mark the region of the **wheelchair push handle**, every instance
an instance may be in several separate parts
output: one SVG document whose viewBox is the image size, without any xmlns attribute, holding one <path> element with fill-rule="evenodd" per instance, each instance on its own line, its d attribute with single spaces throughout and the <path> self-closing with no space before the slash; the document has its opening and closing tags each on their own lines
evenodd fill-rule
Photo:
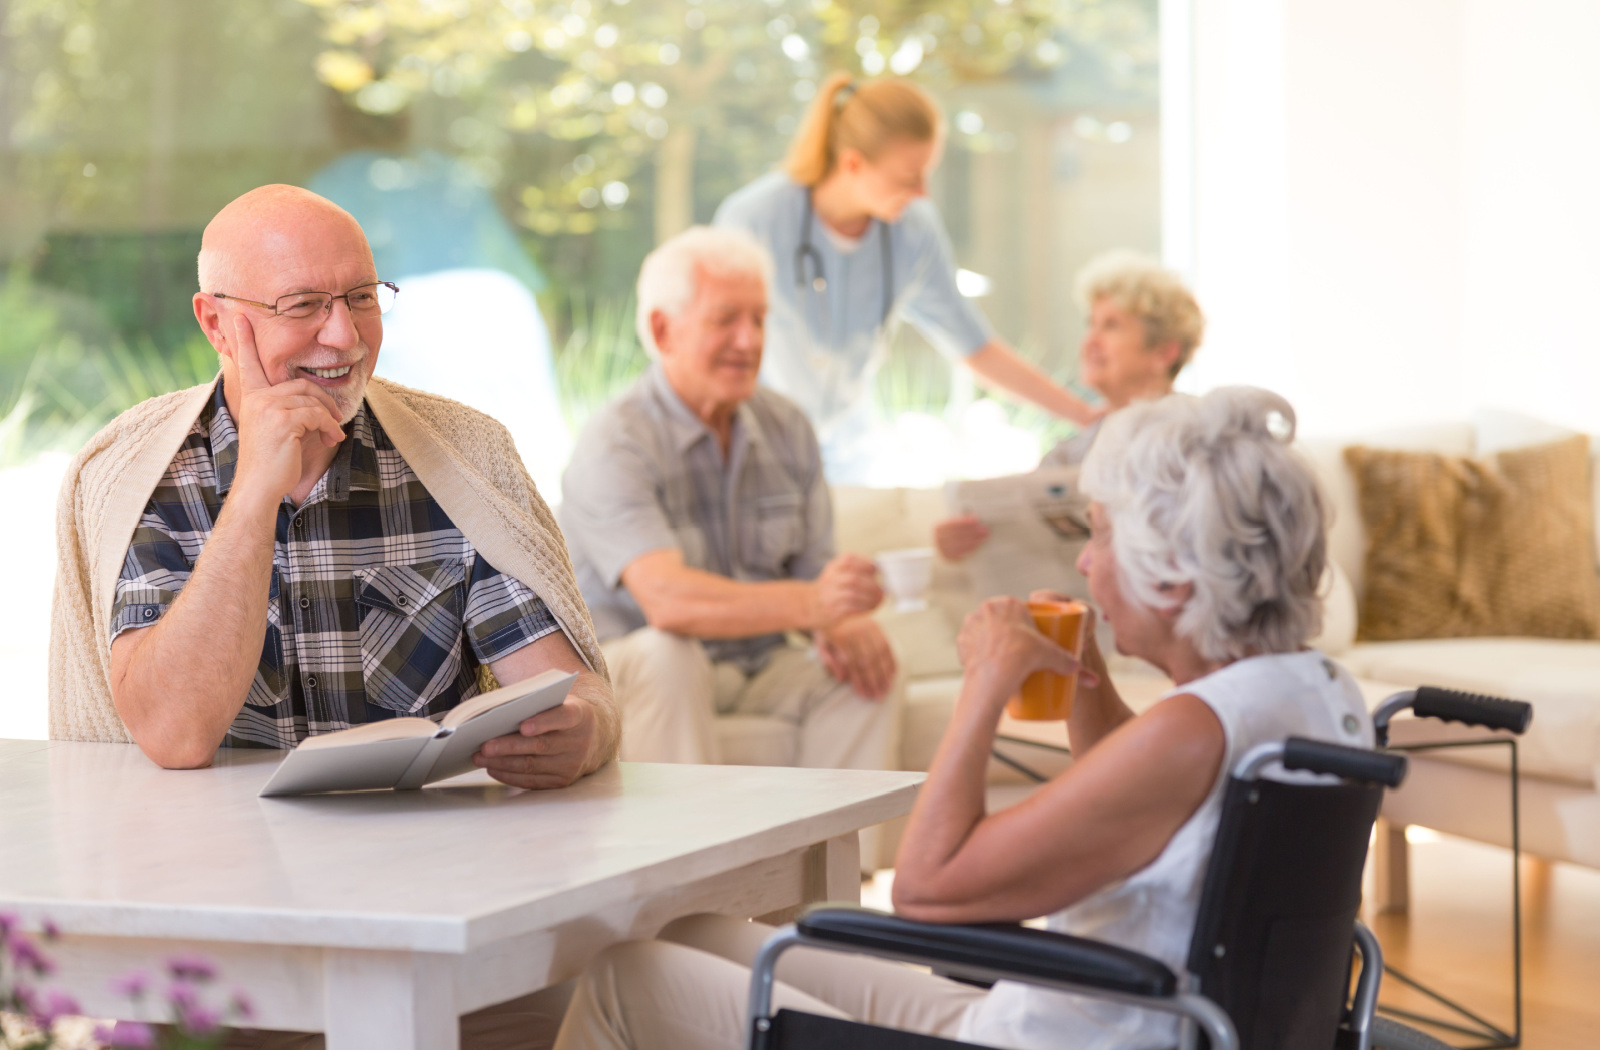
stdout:
<svg viewBox="0 0 1600 1050">
<path fill-rule="evenodd" d="M 1533 716 L 1533 708 L 1529 703 L 1431 686 L 1421 686 L 1416 691 L 1412 709 L 1416 716 L 1434 718 L 1493 729 L 1504 729 L 1521 736 L 1528 728 Z"/>
<path fill-rule="evenodd" d="M 1290 737 L 1283 744 L 1282 764 L 1285 769 L 1337 775 L 1348 779 L 1371 783 L 1379 783 L 1391 788 L 1398 787 L 1406 776 L 1407 762 L 1405 756 L 1358 748 L 1354 748 L 1297 737 Z"/>
</svg>

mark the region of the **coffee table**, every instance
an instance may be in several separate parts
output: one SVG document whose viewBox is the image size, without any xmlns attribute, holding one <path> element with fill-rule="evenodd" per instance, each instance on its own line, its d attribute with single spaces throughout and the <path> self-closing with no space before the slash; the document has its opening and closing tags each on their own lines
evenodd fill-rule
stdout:
<svg viewBox="0 0 1600 1050">
<path fill-rule="evenodd" d="M 282 753 L 224 750 L 210 770 L 160 770 L 132 745 L 0 740 L 0 910 L 15 911 L 31 929 L 50 919 L 64 932 L 49 951 L 61 968 L 50 985 L 72 992 L 92 1016 L 166 1021 L 162 1003 L 136 1009 L 108 989 L 111 977 L 137 969 L 156 970 L 174 954 L 201 954 L 253 999 L 258 1028 L 326 1032 L 329 1050 L 456 1050 L 458 1015 L 562 982 L 612 942 L 651 936 L 673 918 L 704 911 L 780 920 L 813 900 L 859 900 L 857 830 L 908 813 L 922 773 L 616 763 L 562 791 L 530 792 L 500 786 L 478 772 L 417 792 L 369 792 L 291 799 L 256 797 Z"/>
</svg>

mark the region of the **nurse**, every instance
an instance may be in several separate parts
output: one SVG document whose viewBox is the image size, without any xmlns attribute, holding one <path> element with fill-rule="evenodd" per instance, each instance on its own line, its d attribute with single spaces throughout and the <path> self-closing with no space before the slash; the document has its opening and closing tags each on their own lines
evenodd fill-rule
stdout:
<svg viewBox="0 0 1600 1050">
<path fill-rule="evenodd" d="M 746 229 L 771 250 L 776 268 L 767 320 L 762 380 L 799 404 L 817 427 L 828 478 L 835 483 L 861 483 L 870 464 L 871 388 L 899 320 L 908 318 L 942 354 L 962 362 L 987 383 L 1084 426 L 1101 414 L 1015 353 L 957 287 L 955 262 L 947 234 L 927 194 L 927 179 L 941 157 L 942 118 L 935 102 L 920 88 L 892 77 L 858 84 L 841 72 L 825 81 L 799 128 L 782 169 L 759 179 L 730 196 L 719 208 L 714 223 Z"/>
</svg>

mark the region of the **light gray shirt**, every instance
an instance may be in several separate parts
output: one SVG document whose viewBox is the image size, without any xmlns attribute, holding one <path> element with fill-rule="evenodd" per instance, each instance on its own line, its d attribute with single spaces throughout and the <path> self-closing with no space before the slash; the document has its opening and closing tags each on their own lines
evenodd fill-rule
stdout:
<svg viewBox="0 0 1600 1050">
<path fill-rule="evenodd" d="M 680 550 L 686 566 L 745 582 L 816 578 L 832 554 L 832 511 L 816 435 L 799 407 L 764 387 L 737 409 L 726 459 L 714 433 L 679 399 L 659 365 L 654 365 L 630 388 L 595 414 L 583 429 L 562 480 L 563 500 L 559 515 L 581 589 L 601 640 L 618 637 L 646 625 L 645 614 L 620 580 L 624 569 L 643 554 L 662 549 Z M 736 662 L 749 674 L 764 665 L 771 648 L 784 643 L 781 633 L 706 642 L 712 660 Z"/>
</svg>

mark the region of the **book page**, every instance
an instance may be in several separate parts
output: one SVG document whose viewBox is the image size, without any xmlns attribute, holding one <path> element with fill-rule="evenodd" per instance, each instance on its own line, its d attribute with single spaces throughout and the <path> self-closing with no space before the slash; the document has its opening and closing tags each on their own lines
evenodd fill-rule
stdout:
<svg viewBox="0 0 1600 1050">
<path fill-rule="evenodd" d="M 1025 599 L 1031 590 L 1046 589 L 1077 595 L 1084 585 L 1073 564 L 1088 534 L 1087 510 L 1089 501 L 1077 488 L 1078 467 L 1046 467 L 1028 474 L 968 481 L 953 481 L 946 485 L 947 504 L 953 514 L 971 514 L 985 523 L 991 532 L 986 542 L 965 561 L 979 598 L 1006 595 Z"/>
<path fill-rule="evenodd" d="M 503 686 L 463 701 L 450 711 L 440 720 L 439 725 L 444 728 L 454 729 L 485 712 L 520 698 L 557 680 L 568 676 L 569 672 L 552 669 L 508 686 Z"/>
<path fill-rule="evenodd" d="M 413 717 L 380 720 L 340 731 L 312 736 L 301 742 L 297 749 L 312 750 L 341 747 L 371 742 L 419 737 L 430 737 L 437 732 L 438 726 L 429 719 Z"/>
<path fill-rule="evenodd" d="M 522 721 L 563 702 L 577 674 L 552 670 L 466 702 L 448 715 L 441 732 L 448 732 L 441 746 L 435 744 L 438 753 L 421 782 L 429 783 L 459 775 L 477 768 L 472 761 L 473 754 L 488 740 L 515 732 Z M 507 694 L 488 703 L 488 709 L 470 715 L 453 726 L 447 725 L 466 704 L 496 696 Z M 418 779 L 417 770 L 413 768 L 398 786 L 408 788 Z"/>
</svg>

